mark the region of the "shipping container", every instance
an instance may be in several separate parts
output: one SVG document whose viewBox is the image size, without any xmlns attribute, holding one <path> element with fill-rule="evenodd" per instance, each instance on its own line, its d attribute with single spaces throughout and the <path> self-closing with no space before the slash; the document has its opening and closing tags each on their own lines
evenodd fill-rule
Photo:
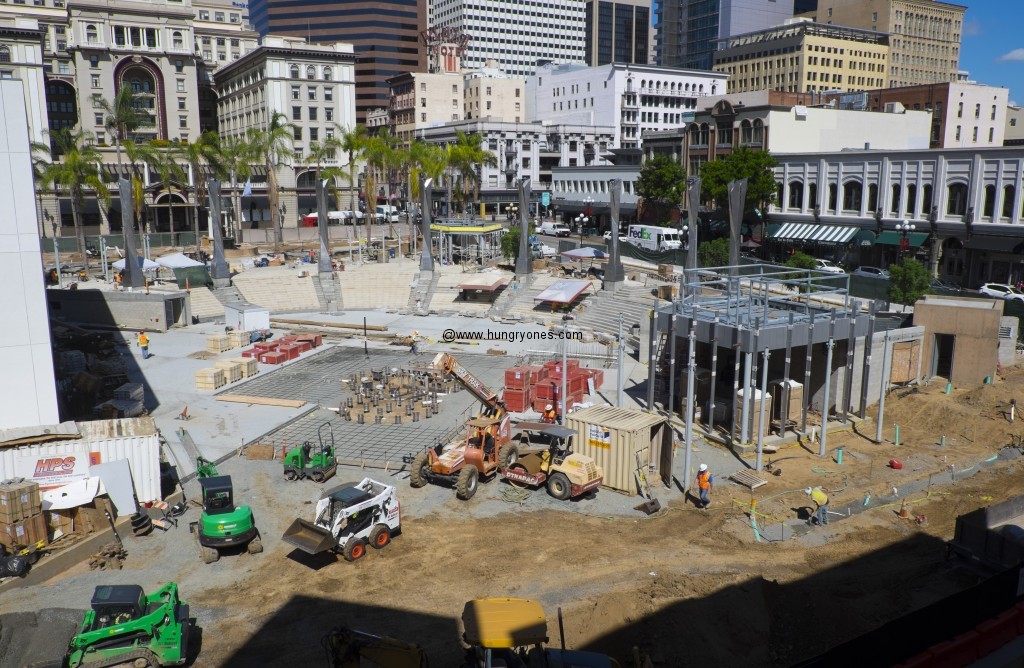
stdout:
<svg viewBox="0 0 1024 668">
<path fill-rule="evenodd" d="M 148 417 L 128 419 L 108 420 L 78 423 L 82 438 L 78 439 L 0 448 L 0 481 L 21 476 L 20 471 L 24 472 L 26 464 L 31 464 L 30 458 L 53 458 L 80 455 L 91 463 L 105 463 L 124 459 L 128 460 L 139 502 L 161 500 L 160 469 L 160 443 L 154 421 Z"/>
<path fill-rule="evenodd" d="M 604 471 L 604 486 L 625 492 L 631 495 L 637 494 L 636 474 L 638 463 L 642 466 L 650 484 L 655 485 L 657 474 L 666 479 L 671 476 L 672 450 L 672 432 L 665 417 L 636 410 L 624 409 L 601 405 L 579 410 L 566 415 L 565 425 L 578 433 L 573 445 L 575 451 L 592 457 Z"/>
</svg>

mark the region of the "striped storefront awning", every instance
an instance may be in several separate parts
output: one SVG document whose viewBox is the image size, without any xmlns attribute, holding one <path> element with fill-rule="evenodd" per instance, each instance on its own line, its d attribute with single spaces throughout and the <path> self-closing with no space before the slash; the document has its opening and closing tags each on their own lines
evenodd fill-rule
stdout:
<svg viewBox="0 0 1024 668">
<path fill-rule="evenodd" d="M 838 244 L 849 243 L 859 231 L 859 227 L 849 226 L 827 225 L 813 223 L 785 223 L 772 235 L 772 239 Z"/>
</svg>

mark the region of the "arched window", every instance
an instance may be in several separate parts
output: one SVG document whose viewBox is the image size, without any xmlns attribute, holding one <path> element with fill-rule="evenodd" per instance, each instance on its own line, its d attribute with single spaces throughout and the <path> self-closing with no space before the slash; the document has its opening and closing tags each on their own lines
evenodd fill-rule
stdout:
<svg viewBox="0 0 1024 668">
<path fill-rule="evenodd" d="M 182 49 L 184 44 L 183 39 L 183 34 L 179 31 L 174 31 L 172 34 L 172 44 L 174 49 Z"/>
<path fill-rule="evenodd" d="M 791 181 L 789 184 L 789 194 L 787 208 L 794 210 L 801 210 L 803 206 L 803 183 L 799 181 Z"/>
<path fill-rule="evenodd" d="M 641 80 L 641 88 L 642 90 L 646 88 L 647 83 L 646 80 Z"/>
<path fill-rule="evenodd" d="M 855 212 L 860 211 L 863 192 L 863 185 L 858 181 L 851 181 L 843 184 L 843 211 Z"/>
<path fill-rule="evenodd" d="M 922 195 L 923 193 L 922 202 L 922 211 L 927 214 L 930 215 L 933 205 L 932 199 L 933 189 L 930 184 L 923 185 Z"/>
<path fill-rule="evenodd" d="M 705 145 L 709 145 L 709 125 L 706 123 L 702 123 L 700 127 L 700 144 Z"/>
<path fill-rule="evenodd" d="M 690 91 L 690 83 L 686 83 L 685 86 L 685 91 L 688 92 Z"/>
<path fill-rule="evenodd" d="M 1012 185 L 1006 185 L 1003 192 L 1002 217 L 1007 218 L 1011 218 L 1013 214 L 1013 204 L 1015 196 L 1015 187 Z"/>
<path fill-rule="evenodd" d="M 741 142 L 744 144 L 752 143 L 753 139 L 752 125 L 749 120 L 744 119 L 740 124 L 741 132 Z"/>
<path fill-rule="evenodd" d="M 7 63 L 11 62 L 11 53 L 9 47 L 0 44 L 0 62 Z"/>
<path fill-rule="evenodd" d="M 92 24 L 88 24 L 85 29 L 86 37 L 86 42 L 90 44 L 94 44 L 98 43 L 98 31 L 96 26 Z"/>
<path fill-rule="evenodd" d="M 985 188 L 985 193 L 983 209 L 983 217 L 992 218 L 994 214 L 996 191 L 996 187 L 993 185 L 987 185 Z"/>
<path fill-rule="evenodd" d="M 895 216 L 898 216 L 900 212 L 900 204 L 901 188 L 900 184 L 892 184 L 891 202 L 890 213 Z"/>
<path fill-rule="evenodd" d="M 828 198 L 827 207 L 829 212 L 834 212 L 836 208 L 837 204 L 837 198 L 838 186 L 834 183 L 830 183 L 828 187 Z"/>
<path fill-rule="evenodd" d="M 290 65 L 290 77 L 297 80 L 300 76 L 300 71 L 298 65 Z"/>
<path fill-rule="evenodd" d="M 962 216 L 966 214 L 969 189 L 967 185 L 963 183 L 953 183 L 948 185 L 947 192 L 947 215 Z"/>
<path fill-rule="evenodd" d="M 756 144 L 761 144 L 764 140 L 764 125 L 761 119 L 755 119 L 753 123 L 753 128 L 752 141 Z"/>
<path fill-rule="evenodd" d="M 912 217 L 917 217 L 918 213 L 917 204 L 917 187 L 913 183 L 906 186 L 906 209 L 908 214 Z"/>
<path fill-rule="evenodd" d="M 699 87 L 699 92 L 703 93 L 704 89 L 704 85 L 702 84 L 700 84 Z"/>
<path fill-rule="evenodd" d="M 878 196 L 879 188 L 877 184 L 873 183 L 868 186 L 868 200 L 867 207 L 868 211 L 876 211 L 878 208 Z"/>
<path fill-rule="evenodd" d="M 700 141 L 700 130 L 698 124 L 690 124 L 690 145 L 699 145 Z"/>
<path fill-rule="evenodd" d="M 809 207 L 813 210 L 819 206 L 818 200 L 817 187 L 817 183 L 809 183 L 808 186 L 808 197 Z"/>
<path fill-rule="evenodd" d="M 307 66 L 306 71 L 306 79 L 312 80 L 316 78 L 316 68 L 313 66 Z"/>
<path fill-rule="evenodd" d="M 332 80 L 332 69 L 329 67 L 324 67 L 323 72 L 323 79 L 328 81 Z"/>
</svg>

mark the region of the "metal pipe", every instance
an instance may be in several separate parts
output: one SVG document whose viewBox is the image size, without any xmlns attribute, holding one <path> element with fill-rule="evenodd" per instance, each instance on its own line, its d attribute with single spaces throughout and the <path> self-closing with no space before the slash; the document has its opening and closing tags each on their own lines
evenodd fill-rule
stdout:
<svg viewBox="0 0 1024 668">
<path fill-rule="evenodd" d="M 675 411 L 674 407 L 677 345 L 677 318 L 674 312 L 671 317 L 670 344 L 670 353 L 668 369 L 669 382 L 668 393 L 667 412 L 670 422 Z"/>
<path fill-rule="evenodd" d="M 654 396 L 654 388 L 657 363 L 657 351 L 655 348 L 657 319 L 656 318 L 656 311 L 652 308 L 650 319 L 649 346 L 647 409 L 649 412 L 653 412 Z"/>
<path fill-rule="evenodd" d="M 567 330 L 568 316 L 563 316 L 563 321 L 562 332 L 563 336 L 562 341 L 562 352 L 561 383 L 562 424 L 565 424 L 566 419 L 567 401 L 567 379 L 568 375 L 567 362 Z"/>
<path fill-rule="evenodd" d="M 716 315 L 711 332 L 711 344 L 712 346 L 710 371 L 711 375 L 710 382 L 710 393 L 708 405 L 708 415 L 706 421 L 709 433 L 713 433 L 714 423 L 715 399 L 717 373 L 718 341 L 719 317 Z"/>
<path fill-rule="evenodd" d="M 819 441 L 819 456 L 824 457 L 826 454 L 827 430 L 827 426 L 829 411 L 829 396 L 831 377 L 831 367 L 833 354 L 833 350 L 835 343 L 831 335 L 826 345 L 827 350 L 826 355 L 826 374 L 824 390 L 824 400 L 821 423 L 821 433 Z"/>
<path fill-rule="evenodd" d="M 876 309 L 876 302 L 872 301 L 869 307 L 868 329 L 865 340 L 864 362 L 861 383 L 861 389 L 858 415 L 862 420 L 866 417 L 871 361 L 872 361 L 873 337 L 875 327 Z"/>
<path fill-rule="evenodd" d="M 778 411 L 780 418 L 780 436 L 785 436 L 786 424 L 789 419 L 789 411 L 791 391 L 790 380 L 792 345 L 793 331 L 795 314 L 790 310 L 788 317 L 784 363 L 783 383 L 782 390 L 780 393 L 785 412 L 783 414 L 783 406 L 776 406 L 774 409 Z"/>
<path fill-rule="evenodd" d="M 731 416 L 732 424 L 730 431 L 731 436 L 730 440 L 735 440 L 735 433 L 736 419 L 738 412 L 738 408 L 737 403 L 739 398 L 740 362 L 741 357 L 739 336 L 742 330 L 737 329 L 733 332 L 736 340 L 733 346 L 734 366 L 733 381 L 732 404 Z"/>
<path fill-rule="evenodd" d="M 696 329 L 695 320 L 690 321 L 688 360 L 687 402 L 684 437 L 685 444 L 684 463 L 684 492 L 689 491 L 691 478 L 692 436 L 692 426 L 694 418 L 694 382 L 696 363 Z"/>
<path fill-rule="evenodd" d="M 808 407 L 810 400 L 810 385 L 812 361 L 814 321 L 813 315 L 808 328 L 808 335 L 806 349 L 806 361 L 804 379 L 804 384 L 802 402 L 801 431 L 805 435 L 807 432 Z"/>
<path fill-rule="evenodd" d="M 620 312 L 618 320 L 618 353 L 617 368 L 618 368 L 617 377 L 616 407 L 623 408 L 624 378 L 623 374 L 624 364 L 623 337 L 623 323 L 624 313 Z"/>
<path fill-rule="evenodd" d="M 881 374 L 881 389 L 879 401 L 879 408 L 876 429 L 876 436 L 875 441 L 880 444 L 882 440 L 884 410 L 884 406 L 888 379 L 886 371 L 889 364 L 889 330 L 886 330 L 883 345 L 883 354 Z"/>
<path fill-rule="evenodd" d="M 752 368 L 752 352 L 744 352 L 744 359 L 743 394 L 741 412 L 741 443 L 745 444 L 749 442 L 748 435 L 749 414 L 750 408 L 750 392 Z"/>
<path fill-rule="evenodd" d="M 847 339 L 847 361 L 845 375 L 844 396 L 843 396 L 841 420 L 845 425 L 848 421 L 852 396 L 853 371 L 856 343 L 855 337 L 856 327 L 856 319 L 857 303 L 854 301 L 854 308 L 850 316 L 849 327 L 849 331 Z"/>
<path fill-rule="evenodd" d="M 766 347 L 763 352 L 762 372 L 761 393 L 760 397 L 757 448 L 755 466 L 755 470 L 759 472 L 762 470 L 762 460 L 765 430 L 765 413 L 767 392 L 768 374 L 768 362 L 770 355 L 770 350 Z"/>
</svg>

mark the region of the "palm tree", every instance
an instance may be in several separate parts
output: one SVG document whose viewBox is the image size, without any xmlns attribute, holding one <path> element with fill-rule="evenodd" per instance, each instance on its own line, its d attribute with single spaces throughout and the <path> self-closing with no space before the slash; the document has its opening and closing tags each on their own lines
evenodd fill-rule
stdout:
<svg viewBox="0 0 1024 668">
<path fill-rule="evenodd" d="M 329 191 L 335 195 L 337 206 L 340 210 L 340 194 L 335 185 L 337 180 L 348 180 L 348 173 L 336 166 L 325 166 L 328 160 L 335 161 L 341 146 L 341 140 L 334 136 L 325 138 L 322 142 L 312 142 L 309 147 L 308 156 L 308 162 L 314 166 L 314 182 L 318 184 L 322 178 L 327 178 L 329 182 Z M 318 221 L 318 224 L 328 224 L 324 221 Z"/>
<path fill-rule="evenodd" d="M 169 231 L 173 237 L 175 230 L 173 212 L 173 196 L 172 187 L 175 182 L 181 183 L 186 180 L 185 172 L 178 160 L 177 151 L 170 147 L 155 146 L 151 143 L 145 150 L 146 161 L 156 172 L 167 197 Z"/>
<path fill-rule="evenodd" d="M 203 172 L 204 163 L 209 166 L 214 173 L 220 173 L 224 171 L 220 162 L 219 137 L 215 131 L 209 131 L 201 135 L 197 140 L 177 149 L 178 153 L 183 161 L 189 166 L 193 183 L 192 187 L 194 198 L 192 209 L 193 229 L 197 253 L 200 245 L 199 220 L 199 214 L 202 202 L 206 197 L 206 183 Z"/>
<path fill-rule="evenodd" d="M 219 174 L 229 176 L 232 186 L 232 196 L 235 226 L 234 235 L 236 239 L 241 239 L 241 199 L 238 187 L 241 179 L 250 179 L 252 172 L 252 162 L 255 157 L 253 148 L 245 137 L 238 136 L 229 136 L 221 140 L 216 156 L 216 161 L 211 164 Z M 214 222 L 219 225 L 219 220 Z"/>
<path fill-rule="evenodd" d="M 147 145 L 137 143 L 131 140 L 126 140 L 123 144 L 128 162 L 128 172 L 130 179 L 134 211 L 130 212 L 125 212 L 122 205 L 122 225 L 133 225 L 137 220 L 140 233 L 147 234 L 151 232 L 148 218 L 144 219 L 143 212 L 145 204 L 145 185 L 146 177 L 143 172 L 144 168 L 148 172 L 149 149 Z M 134 213 L 134 219 L 130 215 Z M 127 220 L 124 216 L 128 214 Z"/>
<path fill-rule="evenodd" d="M 61 160 L 47 164 L 42 170 L 41 174 L 43 182 L 53 184 L 55 188 L 59 186 L 69 193 L 78 248 L 82 255 L 85 271 L 89 271 L 89 261 L 87 252 L 81 211 L 87 189 L 94 191 L 102 206 L 109 205 L 109 192 L 101 177 L 98 165 L 101 160 L 101 155 L 94 143 L 94 138 L 91 134 L 81 130 L 64 128 L 57 131 L 52 134 L 58 153 L 62 156 Z M 37 151 L 50 151 L 50 146 L 36 144 L 32 147 Z"/>
<path fill-rule="evenodd" d="M 422 200 L 419 185 L 419 176 L 439 182 L 448 165 L 448 156 L 446 148 L 416 139 L 411 143 L 407 152 L 408 157 L 409 187 L 410 196 L 413 201 L 418 203 Z M 415 232 L 410 224 L 410 240 L 415 239 Z M 421 214 L 425 213 L 421 210 Z"/>
<path fill-rule="evenodd" d="M 343 130 L 340 136 L 340 149 L 348 154 L 348 165 L 347 178 L 350 188 L 357 187 L 358 163 L 362 156 L 367 139 L 365 126 L 355 126 L 349 130 Z M 354 227 L 357 225 L 357 213 L 358 193 L 350 199 Z"/>
<path fill-rule="evenodd" d="M 464 209 L 471 189 L 474 195 L 474 201 L 479 199 L 480 178 L 478 169 L 484 165 L 493 166 L 497 164 L 496 155 L 483 147 L 483 136 L 479 133 L 466 133 L 457 129 L 457 139 L 456 144 L 450 147 L 450 161 L 461 178 L 461 198 Z"/>
<path fill-rule="evenodd" d="M 129 139 L 136 130 L 141 127 L 151 126 L 153 122 L 151 116 L 144 110 L 142 105 L 146 100 L 151 99 L 153 95 L 138 93 L 129 85 L 122 85 L 111 102 L 101 97 L 96 101 L 104 113 L 104 127 L 112 137 L 117 151 L 118 169 L 119 175 L 122 170 L 121 149 L 122 141 Z"/>
<path fill-rule="evenodd" d="M 283 223 L 279 206 L 278 182 L 276 168 L 286 164 L 286 158 L 292 154 L 293 126 L 282 113 L 274 112 L 265 130 L 249 130 L 248 139 L 255 153 L 264 157 L 267 174 L 267 191 L 271 217 L 275 231 L 275 251 L 279 250 L 283 240 Z"/>
</svg>

